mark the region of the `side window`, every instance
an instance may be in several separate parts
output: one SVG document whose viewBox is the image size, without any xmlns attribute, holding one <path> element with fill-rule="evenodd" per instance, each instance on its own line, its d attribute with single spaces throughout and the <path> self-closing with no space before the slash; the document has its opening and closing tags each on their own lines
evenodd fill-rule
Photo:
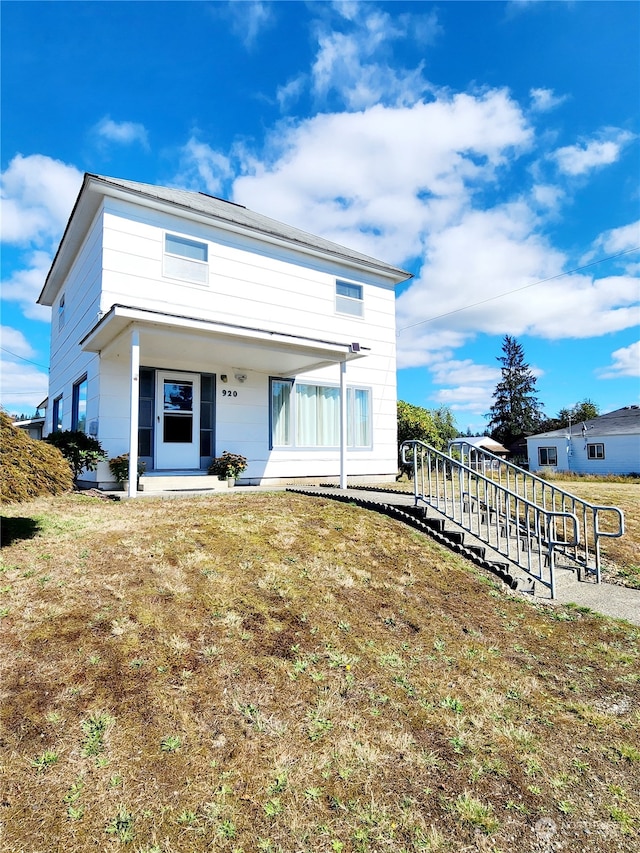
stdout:
<svg viewBox="0 0 640 853">
<path fill-rule="evenodd" d="M 587 443 L 587 458 L 590 460 L 599 460 L 605 458 L 604 445 L 603 443 Z"/>
<path fill-rule="evenodd" d="M 58 306 L 58 332 L 64 327 L 65 321 L 65 296 L 66 295 L 62 294 Z"/>
<path fill-rule="evenodd" d="M 52 432 L 62 431 L 63 413 L 63 396 L 61 395 L 53 400 L 52 419 Z"/>
<path fill-rule="evenodd" d="M 208 266 L 208 244 L 176 235 L 167 233 L 165 236 L 163 269 L 165 277 L 173 278 L 198 284 L 207 284 L 209 271 Z"/>
<path fill-rule="evenodd" d="M 72 396 L 72 429 L 87 433 L 87 424 L 86 420 L 87 410 L 87 396 L 88 386 L 87 375 L 74 384 Z"/>
<path fill-rule="evenodd" d="M 363 317 L 363 287 L 360 285 L 340 280 L 336 280 L 336 301 L 335 305 L 337 313 L 359 317 Z"/>
<path fill-rule="evenodd" d="M 539 461 L 539 465 L 544 466 L 557 466 L 557 448 L 553 446 L 551 447 L 540 447 L 538 451 Z"/>
<path fill-rule="evenodd" d="M 271 448 L 278 447 L 292 446 L 292 395 L 293 379 L 279 379 L 271 378 L 270 383 L 270 440 Z"/>
</svg>

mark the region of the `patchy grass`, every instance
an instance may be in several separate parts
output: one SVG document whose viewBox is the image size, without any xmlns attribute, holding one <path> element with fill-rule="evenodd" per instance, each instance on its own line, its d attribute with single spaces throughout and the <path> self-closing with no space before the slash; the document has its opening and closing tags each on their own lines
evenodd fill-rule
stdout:
<svg viewBox="0 0 640 853">
<path fill-rule="evenodd" d="M 203 498 L 106 502 L 79 495 L 40 499 L 7 512 L 34 521 L 2 551 L 2 764 L 0 801 L 3 851 L 84 853 L 88 849 L 130 849 L 136 853 L 176 853 L 195 850 L 375 853 L 379 851 L 631 851 L 640 841 L 640 629 L 573 608 L 548 609 L 511 596 L 465 562 L 398 523 L 352 506 L 287 494 L 236 494 Z"/>
</svg>

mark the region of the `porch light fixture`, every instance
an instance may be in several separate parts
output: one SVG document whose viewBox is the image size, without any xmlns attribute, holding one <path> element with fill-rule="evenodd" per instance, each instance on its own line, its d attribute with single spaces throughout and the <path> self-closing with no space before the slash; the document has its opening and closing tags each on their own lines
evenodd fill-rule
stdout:
<svg viewBox="0 0 640 853">
<path fill-rule="evenodd" d="M 243 383 L 245 382 L 247 378 L 247 374 L 243 373 L 235 373 L 235 378 L 238 382 Z"/>
<path fill-rule="evenodd" d="M 221 374 L 220 377 L 221 382 L 226 383 L 227 383 L 228 379 L 228 375 L 226 374 Z"/>
</svg>

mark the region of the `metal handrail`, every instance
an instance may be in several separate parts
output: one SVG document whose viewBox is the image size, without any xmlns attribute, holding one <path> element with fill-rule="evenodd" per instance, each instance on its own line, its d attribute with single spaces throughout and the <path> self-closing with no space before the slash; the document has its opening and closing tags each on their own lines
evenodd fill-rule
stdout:
<svg viewBox="0 0 640 853">
<path fill-rule="evenodd" d="M 498 462 L 511 467 L 506 483 L 501 476 L 497 482 L 492 471 L 490 476 L 420 441 L 405 441 L 401 447 L 403 464 L 413 466 L 414 494 L 416 505 L 421 501 L 439 511 L 517 565 L 528 575 L 550 589 L 551 596 L 555 597 L 555 561 L 556 551 L 575 559 L 580 547 L 589 553 L 589 545 L 581 542 L 589 527 L 583 515 L 589 510 L 595 511 L 593 526 L 597 577 L 599 582 L 599 535 L 621 535 L 600 530 L 598 510 L 612 510 L 618 514 L 619 528 L 623 531 L 623 517 L 618 508 L 592 506 L 553 486 L 552 501 L 544 491 L 541 502 L 535 492 L 527 494 L 528 479 L 518 475 L 527 475 L 549 488 L 548 483 L 489 453 L 492 470 Z M 475 452 L 477 448 L 467 445 Z"/>
<path fill-rule="evenodd" d="M 488 451 L 462 439 L 457 439 L 449 443 L 449 454 L 453 447 L 459 448 L 462 462 L 467 458 L 469 467 L 474 468 L 473 462 L 477 465 L 481 462 L 484 471 L 489 463 L 492 476 L 496 474 L 500 483 L 504 481 L 517 492 L 523 488 L 525 495 L 529 489 L 531 499 L 537 504 L 542 504 L 545 508 L 566 509 L 575 514 L 581 519 L 581 547 L 574 549 L 573 553 L 566 549 L 563 554 L 587 572 L 595 573 L 596 583 L 601 583 L 600 539 L 604 537 L 619 538 L 624 534 L 624 515 L 618 507 L 590 503 L 528 471 Z M 614 520 L 611 524 L 611 530 L 602 529 L 601 519 L 606 513 L 613 514 Z"/>
</svg>

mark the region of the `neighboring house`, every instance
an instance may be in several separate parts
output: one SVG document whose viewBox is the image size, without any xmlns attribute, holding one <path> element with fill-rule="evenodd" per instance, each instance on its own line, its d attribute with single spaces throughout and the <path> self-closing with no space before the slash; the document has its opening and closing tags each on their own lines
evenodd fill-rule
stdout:
<svg viewBox="0 0 640 853">
<path fill-rule="evenodd" d="M 550 468 L 559 471 L 569 471 L 582 474 L 627 474 L 640 472 L 640 406 L 632 405 L 572 426 L 527 437 L 529 471 Z"/>
<path fill-rule="evenodd" d="M 481 450 L 485 450 L 503 459 L 507 458 L 509 451 L 501 444 L 488 436 L 475 436 L 469 437 L 461 436 L 449 443 L 449 448 L 450 452 L 457 449 L 462 452 L 463 461 L 469 466 L 476 470 L 482 469 L 483 472 L 495 468 L 499 465 L 498 461 L 479 457 L 477 454 L 468 454 L 468 445 Z"/>
<path fill-rule="evenodd" d="M 46 409 L 48 402 L 47 398 L 39 404 L 33 417 L 28 419 L 12 421 L 14 426 L 27 432 L 32 439 L 42 439 L 46 418 Z M 45 410 L 45 414 L 41 415 L 39 410 Z"/>
<path fill-rule="evenodd" d="M 411 276 L 403 270 L 206 194 L 87 174 L 38 302 L 53 307 L 49 396 L 45 434 L 57 429 L 81 429 L 98 438 L 110 458 L 129 451 L 132 473 L 139 457 L 148 473 L 174 476 L 206 472 L 212 458 L 226 450 L 247 457 L 249 464 L 242 481 L 255 484 L 332 480 L 392 480 L 397 472 L 396 411 L 395 286 Z M 85 484 L 107 486 L 112 480 L 107 463 L 101 463 L 96 472 L 86 473 Z"/>
</svg>

